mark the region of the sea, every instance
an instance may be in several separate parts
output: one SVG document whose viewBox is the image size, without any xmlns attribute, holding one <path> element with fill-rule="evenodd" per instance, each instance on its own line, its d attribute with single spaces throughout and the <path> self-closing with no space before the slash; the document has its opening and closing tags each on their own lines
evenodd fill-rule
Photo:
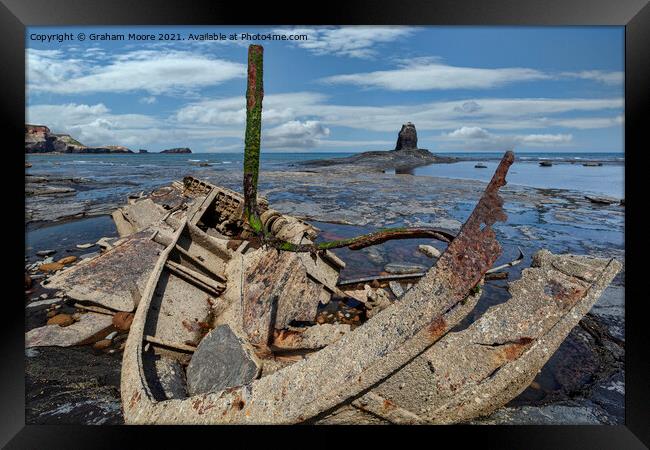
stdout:
<svg viewBox="0 0 650 450">
<path fill-rule="evenodd" d="M 112 189 L 126 192 L 151 189 L 183 177 L 194 167 L 207 164 L 214 171 L 241 169 L 243 162 L 243 153 L 216 153 L 162 154 L 152 153 L 148 154 L 95 154 L 49 155 L 32 154 L 26 155 L 26 160 L 34 165 L 30 173 L 41 175 L 84 178 L 106 185 L 105 194 Z M 624 198 L 624 153 L 561 153 L 538 152 L 518 154 L 508 174 L 508 184 L 521 185 L 539 188 L 576 190 L 588 194 L 609 196 L 620 199 Z M 445 156 L 455 156 L 463 160 L 452 164 L 434 164 L 414 169 L 411 174 L 417 176 L 429 176 L 489 181 L 503 153 L 438 153 Z M 304 161 L 349 156 L 354 153 L 261 153 L 261 170 L 281 170 Z M 590 167 L 581 165 L 588 161 L 602 162 L 602 166 Z M 552 167 L 541 167 L 539 161 L 552 161 Z M 477 163 L 484 164 L 487 168 L 474 168 Z"/>
</svg>

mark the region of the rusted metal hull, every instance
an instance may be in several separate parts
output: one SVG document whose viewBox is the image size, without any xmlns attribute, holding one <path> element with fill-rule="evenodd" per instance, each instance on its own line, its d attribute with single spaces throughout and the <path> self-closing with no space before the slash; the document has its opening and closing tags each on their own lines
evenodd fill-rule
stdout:
<svg viewBox="0 0 650 450">
<path fill-rule="evenodd" d="M 539 268 L 529 269 L 530 279 L 544 282 L 530 282 L 501 309 L 492 309 L 465 331 L 449 333 L 475 305 L 479 295 L 473 289 L 502 252 L 491 225 L 506 218 L 497 189 L 505 184 L 505 176 L 514 156 L 508 152 L 465 225 L 434 266 L 402 298 L 359 327 L 336 338 L 325 347 L 263 376 L 243 385 L 192 396 L 178 396 L 157 392 L 149 361 L 156 358 L 178 357 L 184 346 L 151 349 L 152 339 L 146 340 L 152 323 L 159 324 L 161 309 L 156 303 L 170 288 L 163 275 L 179 244 L 190 235 L 192 225 L 208 222 L 210 195 L 183 220 L 160 255 L 140 301 L 124 351 L 121 390 L 125 421 L 132 424 L 319 423 L 451 423 L 469 419 L 504 404 L 522 390 L 604 289 L 620 267 L 616 261 L 579 262 L 574 274 L 563 273 L 559 266 L 572 264 L 571 258 L 541 257 Z M 273 327 L 278 314 L 272 299 L 277 299 L 282 286 L 273 285 L 273 271 L 268 271 L 268 253 L 263 249 L 246 254 L 231 251 L 224 267 L 225 280 L 245 280 L 256 266 L 262 275 L 246 281 L 252 284 L 261 281 L 259 288 L 250 288 L 226 281 L 225 291 L 211 301 L 223 303 L 223 318 L 265 363 L 275 361 L 273 339 L 295 346 L 301 340 Z M 281 271 L 291 277 L 299 267 L 286 260 Z M 319 282 L 326 293 L 332 290 L 325 275 Z M 520 335 L 522 322 L 528 325 L 527 335 Z M 510 319 L 510 329 L 495 325 Z"/>
</svg>

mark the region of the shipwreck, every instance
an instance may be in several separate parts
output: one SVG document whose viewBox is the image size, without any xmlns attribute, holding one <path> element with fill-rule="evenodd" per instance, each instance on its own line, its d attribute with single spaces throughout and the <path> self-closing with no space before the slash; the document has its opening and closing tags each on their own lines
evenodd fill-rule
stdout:
<svg viewBox="0 0 650 450">
<path fill-rule="evenodd" d="M 274 210 L 267 200 L 257 195 L 262 103 L 262 47 L 249 47 L 246 141 L 243 194 L 191 177 L 136 198 L 112 214 L 122 241 L 95 257 L 55 274 L 48 283 L 88 307 L 107 314 L 135 311 L 123 355 L 121 394 L 125 422 L 132 424 L 367 424 L 455 424 L 495 411 L 523 391 L 620 270 L 619 261 L 538 251 L 519 279 L 509 284 L 511 299 L 493 307 L 464 329 L 455 328 L 477 304 L 485 278 L 494 274 L 493 266 L 502 251 L 492 226 L 507 219 L 499 193 L 515 156 L 506 152 L 477 205 L 458 233 L 428 228 L 385 229 L 356 238 L 320 243 L 315 226 Z M 432 238 L 447 243 L 447 247 L 427 273 L 340 282 L 339 275 L 345 264 L 332 250 L 338 248 L 360 249 L 394 239 Z M 366 314 L 356 323 L 319 323 L 315 316 L 324 305 L 353 300 L 362 304 Z"/>
</svg>

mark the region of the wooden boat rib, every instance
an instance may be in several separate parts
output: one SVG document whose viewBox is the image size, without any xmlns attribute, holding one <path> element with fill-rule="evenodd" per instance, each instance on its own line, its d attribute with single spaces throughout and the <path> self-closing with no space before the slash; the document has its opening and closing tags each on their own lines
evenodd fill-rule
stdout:
<svg viewBox="0 0 650 450">
<path fill-rule="evenodd" d="M 235 192 L 191 180 L 187 184 L 206 192 L 171 234 L 159 233 L 158 241 L 166 243 L 144 290 L 126 344 L 123 361 L 121 391 L 125 420 L 131 424 L 310 423 L 450 423 L 465 420 L 500 407 L 524 389 L 572 328 L 589 309 L 621 267 L 617 261 L 539 253 L 533 268 L 525 270 L 522 279 L 512 284 L 513 298 L 491 309 L 465 330 L 449 333 L 475 305 L 480 294 L 473 290 L 501 252 L 491 225 L 506 218 L 498 192 L 515 155 L 507 153 L 473 212 L 435 266 L 397 301 L 355 329 L 336 337 L 324 348 L 296 355 L 274 354 L 274 340 L 298 318 L 311 315 L 314 299 L 326 302 L 337 291 L 338 269 L 335 257 L 312 256 L 261 248 L 244 250 L 209 234 L 212 227 L 236 222 L 239 206 Z M 241 343 L 243 352 L 260 367 L 249 382 L 188 395 L 182 365 L 197 356 L 204 341 L 201 323 L 208 320 L 230 327 Z M 275 234 L 295 243 L 314 237 L 308 225 L 265 208 L 261 219 Z M 301 285 L 302 296 L 283 291 L 284 281 Z M 312 302 L 295 307 L 301 301 Z"/>
</svg>

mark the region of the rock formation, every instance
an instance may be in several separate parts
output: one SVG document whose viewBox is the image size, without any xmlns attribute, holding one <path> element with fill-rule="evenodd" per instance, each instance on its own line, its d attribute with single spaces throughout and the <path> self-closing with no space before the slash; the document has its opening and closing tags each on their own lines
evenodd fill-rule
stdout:
<svg viewBox="0 0 650 450">
<path fill-rule="evenodd" d="M 408 122 L 402 125 L 400 132 L 398 133 L 398 137 L 396 145 L 395 150 L 409 150 L 418 148 L 417 143 L 417 134 L 414 123 Z"/>
<path fill-rule="evenodd" d="M 111 146 L 89 147 L 84 145 L 68 134 L 60 134 L 52 133 L 48 127 L 43 125 L 35 125 L 25 124 L 25 152 L 28 153 L 134 153 L 129 149 L 122 146 Z"/>
<path fill-rule="evenodd" d="M 361 153 L 348 157 L 306 161 L 301 163 L 302 165 L 316 167 L 339 165 L 353 165 L 357 167 L 363 166 L 378 170 L 394 169 L 398 174 L 407 173 L 411 173 L 412 169 L 421 166 L 437 163 L 450 163 L 458 161 L 458 158 L 446 156 L 441 156 L 435 155 L 426 149 L 418 148 L 416 127 L 412 122 L 404 123 L 399 133 L 395 149 L 387 151 L 370 151 Z"/>
<path fill-rule="evenodd" d="M 192 153 L 191 149 L 186 147 L 182 148 L 175 148 L 163 150 L 160 153 L 182 154 Z"/>
</svg>

